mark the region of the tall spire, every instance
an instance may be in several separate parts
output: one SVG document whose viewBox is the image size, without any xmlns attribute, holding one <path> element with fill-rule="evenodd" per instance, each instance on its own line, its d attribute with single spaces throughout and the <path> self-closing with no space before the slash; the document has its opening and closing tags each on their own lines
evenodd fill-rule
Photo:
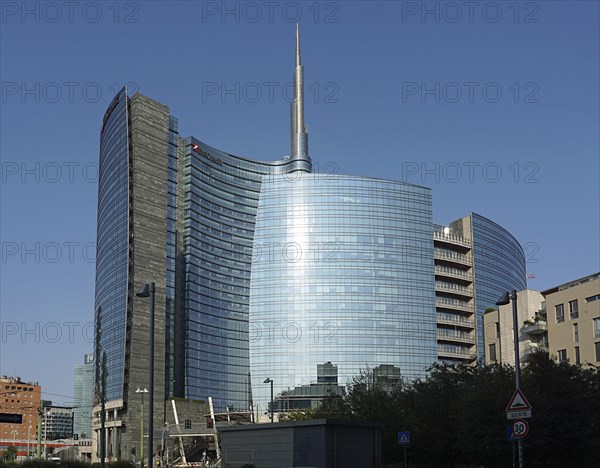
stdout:
<svg viewBox="0 0 600 468">
<path fill-rule="evenodd" d="M 302 170 L 306 170 L 310 171 L 311 166 L 310 159 L 308 155 L 308 136 L 304 121 L 304 92 L 303 69 L 300 56 L 300 37 L 299 26 L 297 22 L 296 29 L 296 54 L 294 78 L 294 99 L 291 105 L 291 159 L 304 160 L 309 164 L 300 166 Z"/>
<path fill-rule="evenodd" d="M 300 38 L 299 25 L 297 22 L 296 27 L 296 67 L 301 66 L 300 47 Z"/>
</svg>

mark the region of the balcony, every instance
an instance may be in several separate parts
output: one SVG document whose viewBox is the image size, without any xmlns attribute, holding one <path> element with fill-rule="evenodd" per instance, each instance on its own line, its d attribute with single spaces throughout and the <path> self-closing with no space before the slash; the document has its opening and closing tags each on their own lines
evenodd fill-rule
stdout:
<svg viewBox="0 0 600 468">
<path fill-rule="evenodd" d="M 471 242 L 464 238 L 450 233 L 446 234 L 441 230 L 433 230 L 433 236 L 434 240 L 437 240 L 449 243 L 458 245 L 469 248 L 471 247 Z"/>
<path fill-rule="evenodd" d="M 438 357 L 449 357 L 467 360 L 474 360 L 474 354 L 467 348 L 449 345 L 438 345 Z"/>
<path fill-rule="evenodd" d="M 445 249 L 435 248 L 434 251 L 434 259 L 451 262 L 457 263 L 469 266 L 473 265 L 471 256 L 451 251 Z"/>
<path fill-rule="evenodd" d="M 537 335 L 545 333 L 548 331 L 547 322 L 543 321 L 540 321 L 532 323 L 526 323 L 521 329 L 521 333 L 526 334 Z"/>
<path fill-rule="evenodd" d="M 473 278 L 472 274 L 466 272 L 455 268 L 451 268 L 439 265 L 435 265 L 435 274 L 441 276 L 445 276 L 449 277 L 462 279 L 466 281 L 472 282 Z"/>
<path fill-rule="evenodd" d="M 455 341 L 463 343 L 474 344 L 476 339 L 469 333 L 457 330 L 438 329 L 437 336 L 438 340 L 449 341 Z"/>
<path fill-rule="evenodd" d="M 457 284 L 450 283 L 442 281 L 436 281 L 436 290 L 447 292 L 452 294 L 459 295 L 472 298 L 473 296 L 473 287 L 467 287 Z"/>
<path fill-rule="evenodd" d="M 436 307 L 451 309 L 474 313 L 474 305 L 464 301 L 442 297 L 436 297 Z"/>
<path fill-rule="evenodd" d="M 451 314 L 447 313 L 437 313 L 437 322 L 442 323 L 459 326 L 467 328 L 474 328 L 475 324 L 473 319 L 471 319 L 458 315 Z"/>
<path fill-rule="evenodd" d="M 526 346 L 522 352 L 522 356 L 524 360 L 525 360 L 532 355 L 538 353 L 548 353 L 549 351 L 547 344 L 543 343 L 538 344 L 534 343 L 532 343 L 527 346 Z"/>
</svg>

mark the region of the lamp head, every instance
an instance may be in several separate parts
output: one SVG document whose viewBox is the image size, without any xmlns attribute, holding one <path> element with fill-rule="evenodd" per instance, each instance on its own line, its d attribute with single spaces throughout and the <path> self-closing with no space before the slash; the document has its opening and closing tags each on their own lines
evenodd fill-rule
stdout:
<svg viewBox="0 0 600 468">
<path fill-rule="evenodd" d="M 137 297 L 150 297 L 150 294 L 149 285 L 147 282 L 136 294 Z"/>
<path fill-rule="evenodd" d="M 268 378 L 266 379 L 265 379 L 263 383 L 272 383 L 273 381 L 272 379 Z"/>
<path fill-rule="evenodd" d="M 499 306 L 504 305 L 506 305 L 510 303 L 510 297 L 509 292 L 505 292 L 496 302 L 495 304 Z"/>
</svg>

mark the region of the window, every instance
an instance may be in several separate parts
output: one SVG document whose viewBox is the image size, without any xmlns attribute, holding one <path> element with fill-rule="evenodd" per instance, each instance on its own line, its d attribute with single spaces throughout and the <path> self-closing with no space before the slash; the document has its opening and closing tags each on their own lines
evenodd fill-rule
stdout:
<svg viewBox="0 0 600 468">
<path fill-rule="evenodd" d="M 555 306 L 556 319 L 556 323 L 559 323 L 564 322 L 564 306 L 563 304 L 559 304 Z"/>
<path fill-rule="evenodd" d="M 561 349 L 563 350 L 558 350 L 558 361 L 561 362 L 566 362 L 567 360 L 567 356 L 566 349 Z"/>
<path fill-rule="evenodd" d="M 600 318 L 594 318 L 593 321 L 594 319 L 593 325 L 594 323 L 594 337 L 598 338 L 599 336 L 600 338 Z"/>
<path fill-rule="evenodd" d="M 569 302 L 570 318 L 572 319 L 576 319 L 579 317 L 578 306 L 578 300 L 574 300 Z"/>
<path fill-rule="evenodd" d="M 579 340 L 579 335 L 578 324 L 576 323 L 574 324 L 573 325 L 573 332 L 574 342 L 578 342 Z"/>
<path fill-rule="evenodd" d="M 490 344 L 489 347 L 489 360 L 492 362 L 497 362 L 496 348 L 496 344 Z"/>
<path fill-rule="evenodd" d="M 592 302 L 598 300 L 600 300 L 600 294 L 596 294 L 598 295 L 591 296 L 586 298 L 586 301 L 587 303 Z"/>
<path fill-rule="evenodd" d="M 575 362 L 577 365 L 581 364 L 580 359 L 580 349 L 578 345 L 576 348 L 575 346 Z"/>
</svg>

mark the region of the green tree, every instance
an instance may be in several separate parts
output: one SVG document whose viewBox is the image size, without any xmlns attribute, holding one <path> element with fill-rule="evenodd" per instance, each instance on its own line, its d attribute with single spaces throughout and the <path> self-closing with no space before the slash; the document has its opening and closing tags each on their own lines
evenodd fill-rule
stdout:
<svg viewBox="0 0 600 468">
<path fill-rule="evenodd" d="M 593 465 L 600 452 L 600 375 L 595 367 L 586 368 L 565 363 L 558 363 L 543 353 L 535 353 L 528 361 L 523 370 L 522 387 L 525 395 L 533 407 L 532 418 L 528 420 L 530 428 L 529 434 L 524 441 L 526 456 L 530 459 L 555 466 L 576 466 Z"/>
<path fill-rule="evenodd" d="M 305 409 L 297 409 L 284 413 L 279 413 L 278 419 L 280 422 L 293 421 L 301 421 L 305 420 L 318 419 L 318 417 L 316 414 L 316 409 L 310 408 Z"/>
<path fill-rule="evenodd" d="M 13 445 L 9 446 L 8 446 L 4 452 L 4 456 L 7 461 L 12 461 L 16 460 L 17 450 L 17 448 Z"/>
<path fill-rule="evenodd" d="M 408 449 L 410 460 L 424 467 L 479 466 L 493 467 L 510 466 L 512 462 L 512 445 L 506 441 L 506 428 L 512 423 L 506 419 L 505 409 L 514 391 L 514 367 L 497 364 L 489 366 L 478 363 L 474 365 L 454 365 L 436 364 L 430 368 L 426 379 L 391 389 L 378 384 L 370 369 L 363 370 L 348 383 L 346 397 L 332 396 L 325 398 L 320 407 L 295 413 L 295 419 L 329 418 L 378 422 L 383 424 L 382 449 L 385 462 L 392 463 L 402 461 L 402 449 L 398 446 L 396 438 L 399 431 L 411 431 L 411 444 Z M 524 440 L 526 460 L 546 467 L 593 466 L 600 449 L 600 376 L 596 368 L 584 368 L 554 361 L 546 354 L 538 353 L 530 356 L 522 369 L 522 389 L 533 407 L 533 416 L 529 420 L 530 432 Z"/>
</svg>

